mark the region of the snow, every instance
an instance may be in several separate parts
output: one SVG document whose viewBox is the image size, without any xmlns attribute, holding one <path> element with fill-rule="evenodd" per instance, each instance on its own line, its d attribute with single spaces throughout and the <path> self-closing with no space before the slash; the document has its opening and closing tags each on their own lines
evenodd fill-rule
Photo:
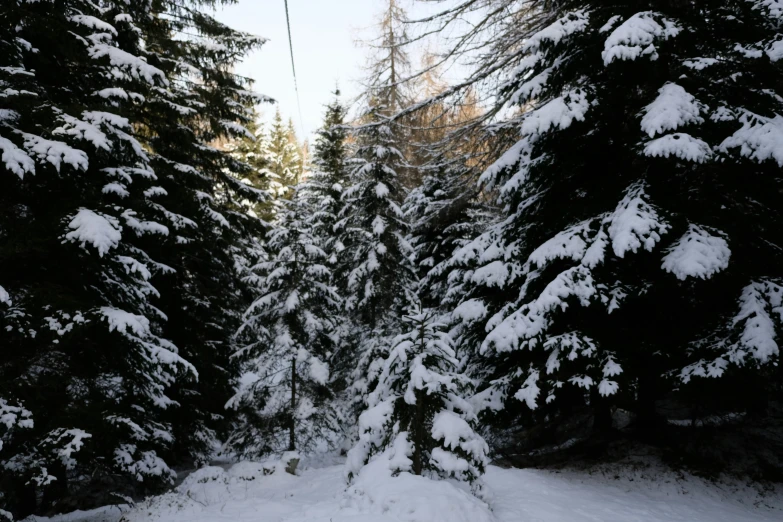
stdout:
<svg viewBox="0 0 783 522">
<path fill-rule="evenodd" d="M 122 333 L 126 333 L 129 329 L 136 335 L 141 337 L 148 334 L 150 327 L 149 320 L 143 316 L 130 313 L 116 308 L 106 307 L 100 309 L 101 314 L 107 319 L 110 332 L 116 330 Z"/>
<path fill-rule="evenodd" d="M 770 159 L 775 160 L 779 166 L 783 167 L 783 116 L 777 115 L 773 118 L 766 117 L 751 113 L 747 111 L 738 118 L 743 125 L 733 135 L 725 139 L 719 148 L 726 153 L 731 149 L 738 148 L 741 155 L 760 162 Z"/>
<path fill-rule="evenodd" d="M 455 308 L 452 313 L 453 316 L 465 322 L 471 322 L 483 319 L 487 313 L 487 308 L 483 301 L 479 299 L 471 299 L 462 303 Z"/>
<path fill-rule="evenodd" d="M 432 428 L 432 437 L 437 440 L 443 439 L 443 444 L 446 448 L 454 450 L 459 448 L 469 454 L 477 457 L 486 464 L 486 456 L 489 452 L 489 448 L 484 439 L 477 435 L 473 429 L 463 418 L 451 411 L 444 410 L 437 413 L 433 419 Z M 462 459 L 467 467 L 463 469 L 461 463 L 459 470 L 452 470 L 442 467 L 446 471 L 466 471 L 471 466 L 468 462 Z"/>
<path fill-rule="evenodd" d="M 562 231 L 551 238 L 538 247 L 528 258 L 528 263 L 536 265 L 537 268 L 542 268 L 547 265 L 550 261 L 557 259 L 571 259 L 575 261 L 581 260 L 585 253 L 587 246 L 584 238 L 589 231 L 592 220 L 586 220 Z"/>
<path fill-rule="evenodd" d="M 545 133 L 554 127 L 564 129 L 570 126 L 574 120 L 583 121 L 590 105 L 584 90 L 579 89 L 571 91 L 567 94 L 552 100 L 528 114 L 522 122 L 521 131 L 523 135 L 537 135 Z"/>
<path fill-rule="evenodd" d="M 54 166 L 59 174 L 62 163 L 66 163 L 78 170 L 87 170 L 88 166 L 88 157 L 86 153 L 80 150 L 73 148 L 62 142 L 45 139 L 35 135 L 26 133 L 22 133 L 24 140 L 24 146 L 27 151 L 36 156 L 39 160 L 48 162 Z"/>
<path fill-rule="evenodd" d="M 117 195 L 121 198 L 129 197 L 130 193 L 127 190 L 125 186 L 116 182 L 112 182 L 105 185 L 102 189 L 102 193 L 107 194 L 111 193 Z"/>
<path fill-rule="evenodd" d="M 719 236 L 713 235 L 705 229 L 696 225 L 690 225 L 687 233 L 682 237 L 669 249 L 668 254 L 664 257 L 662 267 L 666 271 L 672 273 L 680 280 L 684 280 L 690 277 L 698 277 L 702 279 L 708 279 L 718 272 L 728 268 L 731 251 L 726 240 Z"/>
<path fill-rule="evenodd" d="M 656 99 L 643 110 L 644 115 L 641 121 L 641 129 L 652 138 L 657 134 L 661 134 L 669 130 L 675 130 L 680 127 L 692 123 L 703 123 L 700 113 L 705 107 L 683 88 L 675 83 L 666 83 L 658 92 Z"/>
<path fill-rule="evenodd" d="M 646 143 L 644 150 L 645 155 L 655 157 L 664 157 L 668 158 L 672 156 L 685 160 L 702 163 L 712 157 L 712 152 L 710 146 L 702 140 L 683 133 L 673 133 Z"/>
<path fill-rule="evenodd" d="M 543 41 L 550 42 L 554 44 L 558 43 L 563 39 L 575 33 L 583 31 L 589 26 L 589 11 L 582 9 L 569 13 L 530 37 L 525 43 L 523 47 L 523 51 L 529 51 L 538 49 Z"/>
<path fill-rule="evenodd" d="M 90 28 L 109 33 L 115 36 L 117 35 L 116 29 L 111 25 L 99 19 L 92 16 L 84 15 L 73 15 L 67 18 L 68 20 L 84 26 Z"/>
<path fill-rule="evenodd" d="M 659 464 L 639 458 L 628 465 L 615 464 L 588 470 L 503 469 L 490 465 L 484 477 L 488 505 L 450 481 L 437 481 L 404 473 L 394 478 L 386 465 L 367 466 L 347 492 L 340 465 L 319 466 L 303 461 L 299 477 L 279 472 L 274 463 L 243 462 L 224 469 L 216 466 L 202 469 L 190 475 L 175 491 L 143 501 L 135 507 L 113 506 L 48 518 L 31 516 L 27 522 L 119 522 L 121 518 L 128 522 L 243 522 L 521 522 L 586 522 L 609 521 L 638 522 L 771 522 L 780 520 L 783 498 L 779 491 L 763 492 L 739 481 L 702 479 L 685 473 L 670 471 Z"/>
<path fill-rule="evenodd" d="M 563 310 L 567 308 L 569 298 L 576 297 L 582 306 L 588 306 L 591 298 L 597 294 L 591 270 L 584 266 L 580 265 L 561 272 L 554 280 L 550 282 L 536 298 L 504 318 L 496 325 L 489 332 L 481 346 L 480 353 L 486 353 L 491 346 L 498 352 L 504 352 L 516 350 L 521 347 L 520 341 L 528 341 L 545 332 L 551 322 L 550 316 L 553 311 L 559 309 Z M 487 324 L 488 330 L 492 324 Z"/>
<path fill-rule="evenodd" d="M 767 362 L 770 358 L 779 354 L 779 348 L 776 340 L 774 315 L 778 321 L 783 320 L 783 288 L 771 282 L 764 282 L 751 284 L 745 288 L 740 299 L 741 306 L 740 311 L 734 319 L 734 324 L 745 323 L 739 344 L 750 350 L 752 357 L 762 363 Z"/>
<path fill-rule="evenodd" d="M 654 208 L 648 203 L 646 194 L 644 190 L 644 184 L 634 184 L 627 190 L 626 195 L 610 218 L 610 225 L 608 230 L 614 252 L 618 257 L 623 258 L 626 253 L 630 251 L 635 253 L 642 245 L 647 250 L 651 252 L 656 243 L 660 241 L 662 235 L 670 228 L 668 224 L 660 218 Z"/>
<path fill-rule="evenodd" d="M 97 60 L 104 57 L 108 57 L 110 64 L 115 67 L 117 72 L 123 71 L 128 74 L 137 79 L 144 79 L 150 84 L 154 85 L 157 83 L 167 84 L 168 83 L 163 72 L 159 69 L 149 64 L 144 60 L 125 51 L 104 42 L 105 34 L 100 33 L 87 36 L 91 43 L 88 50 L 90 57 Z"/>
<path fill-rule="evenodd" d="M 602 55 L 605 65 L 609 65 L 617 59 L 624 60 L 634 60 L 643 55 L 648 55 L 654 60 L 658 57 L 654 43 L 657 39 L 665 40 L 678 35 L 681 29 L 675 22 L 662 17 L 659 13 L 647 11 L 635 14 L 615 29 L 606 40 Z"/>
<path fill-rule="evenodd" d="M 324 385 L 329 381 L 329 368 L 327 364 L 321 361 L 317 357 L 313 356 L 309 360 L 309 372 L 311 379 L 319 384 Z"/>
<path fill-rule="evenodd" d="M 514 394 L 514 398 L 526 404 L 529 409 L 533 410 L 537 408 L 537 399 L 541 391 L 538 385 L 539 372 L 535 370 L 531 370 L 521 388 Z"/>
<path fill-rule="evenodd" d="M 779 61 L 783 56 L 783 41 L 779 40 L 775 40 L 769 44 L 765 51 L 768 56 L 772 62 Z"/>
<path fill-rule="evenodd" d="M 73 230 L 65 235 L 65 239 L 72 242 L 79 242 L 83 249 L 86 244 L 90 244 L 97 249 L 101 257 L 111 249 L 117 247 L 122 237 L 117 219 L 113 217 L 100 214 L 86 208 L 82 208 L 72 219 L 67 227 Z"/>
<path fill-rule="evenodd" d="M 57 449 L 55 453 L 61 460 L 66 469 L 73 469 L 77 461 L 71 457 L 83 447 L 85 439 L 90 439 L 92 435 L 80 429 L 69 429 L 59 434 L 57 442 L 59 443 L 64 439 L 69 439 L 62 448 Z"/>
<path fill-rule="evenodd" d="M 22 180 L 25 173 L 35 174 L 35 162 L 23 151 L 12 142 L 4 137 L 0 136 L 0 150 L 3 156 L 0 156 L 6 168 L 17 175 Z"/>
<path fill-rule="evenodd" d="M 508 280 L 511 271 L 509 265 L 500 260 L 496 260 L 475 270 L 472 277 L 473 282 L 490 287 L 495 286 L 499 288 L 503 288 Z"/>
<path fill-rule="evenodd" d="M 755 4 L 754 9 L 765 10 L 771 18 L 779 19 L 783 17 L 783 0 L 750 0 Z"/>
<path fill-rule="evenodd" d="M 767 279 L 751 283 L 744 288 L 739 300 L 740 309 L 731 322 L 732 330 L 739 330 L 739 339 L 735 340 L 734 336 L 716 344 L 717 356 L 711 360 L 703 359 L 682 369 L 679 378 L 687 384 L 693 377 L 712 378 L 722 377 L 730 362 L 740 366 L 750 362 L 765 364 L 780 353 L 776 332 L 776 324 L 783 320 L 783 286 Z"/>
<path fill-rule="evenodd" d="M 12 302 L 9 294 L 1 285 L 0 288 L 0 303 L 3 303 L 10 306 Z"/>
</svg>

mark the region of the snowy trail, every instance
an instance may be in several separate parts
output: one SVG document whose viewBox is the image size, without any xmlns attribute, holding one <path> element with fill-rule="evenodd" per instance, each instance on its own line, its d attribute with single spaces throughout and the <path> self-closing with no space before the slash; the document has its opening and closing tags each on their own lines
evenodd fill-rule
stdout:
<svg viewBox="0 0 783 522">
<path fill-rule="evenodd" d="M 436 482 L 408 475 L 395 478 L 376 473 L 360 477 L 355 488 L 346 493 L 341 465 L 306 470 L 298 477 L 283 474 L 250 477 L 246 463 L 242 463 L 240 473 L 215 467 L 195 472 L 177 491 L 150 499 L 124 514 L 113 508 L 50 518 L 30 518 L 29 522 L 142 522 L 150 521 L 187 522 L 509 522 L 769 522 L 783 520 L 783 495 L 780 491 L 760 496 L 758 491 L 739 482 L 715 484 L 693 476 L 683 476 L 664 469 L 619 468 L 618 474 L 574 471 L 553 471 L 489 468 L 485 478 L 490 495 L 491 513 L 480 501 L 447 482 Z"/>
</svg>

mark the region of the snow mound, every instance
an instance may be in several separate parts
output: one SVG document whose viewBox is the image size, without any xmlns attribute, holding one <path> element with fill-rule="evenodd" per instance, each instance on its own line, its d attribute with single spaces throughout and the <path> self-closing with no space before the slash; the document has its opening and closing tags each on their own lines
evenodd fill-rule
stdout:
<svg viewBox="0 0 783 522">
<path fill-rule="evenodd" d="M 393 478 L 387 460 L 379 459 L 370 463 L 363 468 L 353 486 L 349 488 L 341 505 L 348 513 L 355 511 L 366 516 L 362 518 L 351 516 L 333 518 L 336 520 L 351 520 L 373 522 L 399 521 L 410 522 L 492 522 L 496 520 L 488 506 L 465 489 L 450 481 L 438 481 L 404 472 Z"/>
</svg>

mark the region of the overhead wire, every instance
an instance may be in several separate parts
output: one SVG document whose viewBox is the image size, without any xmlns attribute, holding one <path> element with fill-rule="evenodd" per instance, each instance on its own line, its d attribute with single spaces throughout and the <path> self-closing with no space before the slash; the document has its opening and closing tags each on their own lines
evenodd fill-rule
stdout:
<svg viewBox="0 0 783 522">
<path fill-rule="evenodd" d="M 307 132 L 304 126 L 301 108 L 300 95 L 299 95 L 294 56 L 290 18 L 288 4 L 288 0 L 284 0 L 287 26 L 292 69 L 295 91 L 297 100 L 297 104 L 300 121 L 300 126 L 305 136 Z"/>
</svg>

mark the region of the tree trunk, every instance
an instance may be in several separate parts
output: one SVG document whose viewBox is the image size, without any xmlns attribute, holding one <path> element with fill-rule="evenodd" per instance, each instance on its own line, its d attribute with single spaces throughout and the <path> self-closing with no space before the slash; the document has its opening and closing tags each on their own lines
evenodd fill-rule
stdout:
<svg viewBox="0 0 783 522">
<path fill-rule="evenodd" d="M 421 391 L 417 391 L 415 423 L 413 432 L 414 438 L 413 470 L 415 475 L 422 475 L 422 448 L 423 444 L 422 437 L 422 433 L 424 425 L 424 405 L 423 394 Z"/>
<path fill-rule="evenodd" d="M 608 434 L 612 431 L 612 415 L 610 402 L 601 396 L 594 387 L 591 393 L 591 402 L 593 413 L 593 435 L 604 436 Z"/>
<path fill-rule="evenodd" d="M 291 406 L 290 404 L 291 413 L 289 431 L 289 451 L 295 451 L 295 419 L 296 397 L 296 358 L 292 358 L 291 381 Z"/>
</svg>

